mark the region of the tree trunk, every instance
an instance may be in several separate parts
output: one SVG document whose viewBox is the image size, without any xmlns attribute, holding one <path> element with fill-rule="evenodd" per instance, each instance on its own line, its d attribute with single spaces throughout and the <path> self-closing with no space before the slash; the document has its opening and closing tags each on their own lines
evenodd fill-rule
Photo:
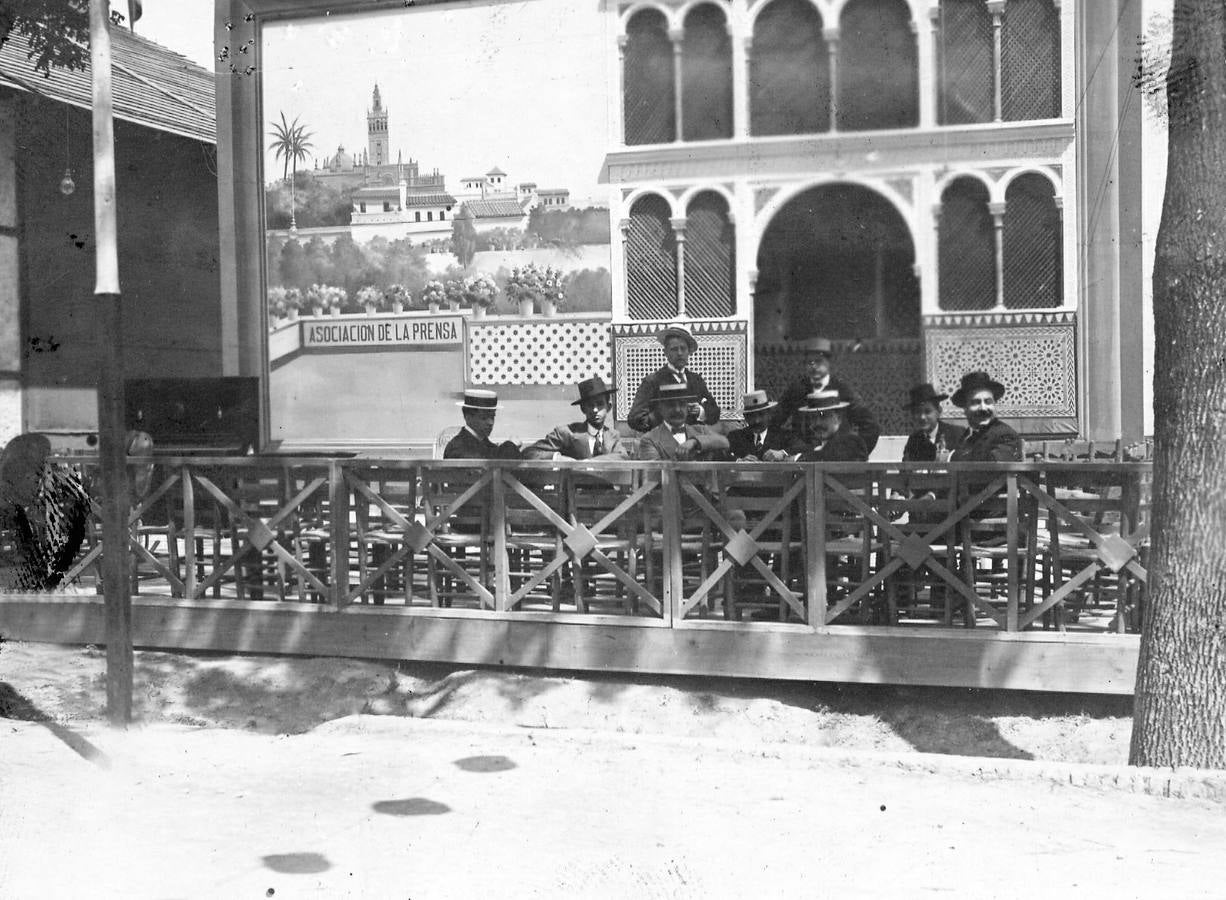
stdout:
<svg viewBox="0 0 1226 900">
<path fill-rule="evenodd" d="M 1144 612 L 1130 760 L 1131 764 L 1226 768 L 1226 296 L 1226 7 L 1218 0 L 1176 0 L 1170 70 L 1167 78 L 1169 154 L 1165 199 L 1158 237 L 1154 273 L 1155 354 L 1154 403 L 1156 414 L 1153 523 L 1149 605 Z"/>
</svg>

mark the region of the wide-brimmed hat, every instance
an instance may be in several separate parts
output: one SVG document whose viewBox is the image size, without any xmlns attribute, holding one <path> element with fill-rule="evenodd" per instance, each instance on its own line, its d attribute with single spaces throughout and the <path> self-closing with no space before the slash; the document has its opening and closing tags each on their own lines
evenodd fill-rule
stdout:
<svg viewBox="0 0 1226 900">
<path fill-rule="evenodd" d="M 944 400 L 949 399 L 949 395 L 944 393 L 938 393 L 931 383 L 924 383 L 909 388 L 909 398 L 906 406 L 907 410 L 914 409 L 924 403 L 931 403 L 938 407 Z"/>
<path fill-rule="evenodd" d="M 489 390 L 471 389 L 464 392 L 463 400 L 456 404 L 465 409 L 469 409 L 478 411 L 499 409 L 497 393 Z"/>
<path fill-rule="evenodd" d="M 578 383 L 579 399 L 570 404 L 577 406 L 590 399 L 597 397 L 616 393 L 617 389 L 608 387 L 600 376 L 595 376 Z"/>
<path fill-rule="evenodd" d="M 959 389 L 952 396 L 952 401 L 956 406 L 965 408 L 967 404 L 969 395 L 977 391 L 986 389 L 991 391 L 995 401 L 999 401 L 1005 393 L 1005 389 L 1002 384 L 991 379 L 987 373 L 982 371 L 973 371 L 963 375 Z"/>
<path fill-rule="evenodd" d="M 836 390 L 813 391 L 806 396 L 805 403 L 797 410 L 802 413 L 821 413 L 838 410 L 848 407 L 851 403 L 840 400 L 840 393 Z"/>
<path fill-rule="evenodd" d="M 802 351 L 804 355 L 822 354 L 828 357 L 833 356 L 833 346 L 830 340 L 822 337 L 810 337 L 799 342 L 798 349 Z"/>
<path fill-rule="evenodd" d="M 677 400 L 688 402 L 698 402 L 698 397 L 691 393 L 688 384 L 674 383 L 661 385 L 652 401 L 654 403 Z"/>
<path fill-rule="evenodd" d="M 765 390 L 755 390 L 744 395 L 743 400 L 743 412 L 747 414 L 749 413 L 762 412 L 775 408 L 778 404 L 774 401 L 770 401 Z"/>
<path fill-rule="evenodd" d="M 696 352 L 698 345 L 696 339 L 685 329 L 679 326 L 671 325 L 658 332 L 657 339 L 661 345 L 666 345 L 668 340 L 673 337 L 679 337 L 683 339 L 689 348 L 690 352 Z"/>
</svg>

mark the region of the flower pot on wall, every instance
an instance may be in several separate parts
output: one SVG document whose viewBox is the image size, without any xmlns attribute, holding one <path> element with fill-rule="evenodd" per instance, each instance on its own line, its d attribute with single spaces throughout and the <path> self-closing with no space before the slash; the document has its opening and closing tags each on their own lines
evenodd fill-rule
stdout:
<svg viewBox="0 0 1226 900">
<path fill-rule="evenodd" d="M 555 317 L 557 314 L 557 307 L 555 302 L 551 300 L 542 300 L 542 312 L 545 317 Z"/>
<path fill-rule="evenodd" d="M 440 311 L 440 304 L 436 302 L 428 303 L 428 309 L 431 314 L 438 314 Z"/>
<path fill-rule="evenodd" d="M 519 310 L 519 314 L 526 317 L 534 314 L 534 298 L 521 298 L 518 302 Z"/>
<path fill-rule="evenodd" d="M 459 301 L 453 300 L 448 302 L 448 306 L 450 310 L 455 311 L 460 310 L 460 305 Z"/>
<path fill-rule="evenodd" d="M 323 315 L 323 308 L 320 306 L 312 306 L 312 315 L 318 317 Z"/>
<path fill-rule="evenodd" d="M 291 308 L 287 310 L 288 318 L 291 321 L 297 320 L 299 315 L 299 310 L 296 308 Z"/>
<path fill-rule="evenodd" d="M 376 315 L 377 311 L 376 307 L 373 303 L 365 304 L 365 310 L 367 315 L 370 316 Z"/>
<path fill-rule="evenodd" d="M 404 311 L 403 307 L 403 303 L 400 301 L 393 301 L 392 306 L 392 312 L 395 314 L 400 314 Z"/>
<path fill-rule="evenodd" d="M 338 316 L 342 313 L 338 306 L 334 306 L 329 308 L 328 313 L 333 316 Z"/>
<path fill-rule="evenodd" d="M 487 314 L 487 309 L 484 305 L 477 304 L 472 307 L 472 315 L 474 319 L 484 319 Z"/>
</svg>

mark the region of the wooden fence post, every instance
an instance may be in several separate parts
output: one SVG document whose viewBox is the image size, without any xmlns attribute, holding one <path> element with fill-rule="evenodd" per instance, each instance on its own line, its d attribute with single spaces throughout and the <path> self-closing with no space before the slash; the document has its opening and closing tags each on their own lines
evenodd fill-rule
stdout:
<svg viewBox="0 0 1226 900">
<path fill-rule="evenodd" d="M 331 552 L 330 590 L 332 606 L 338 611 L 346 607 L 349 582 L 349 512 L 348 493 L 343 462 L 332 459 L 329 463 L 329 496 Z"/>
<path fill-rule="evenodd" d="M 824 481 L 823 476 L 816 464 L 806 464 L 803 474 L 806 483 L 805 530 L 806 584 L 808 608 L 808 620 L 811 627 L 826 625 L 827 593 L 824 546 L 826 530 L 826 515 Z"/>
</svg>

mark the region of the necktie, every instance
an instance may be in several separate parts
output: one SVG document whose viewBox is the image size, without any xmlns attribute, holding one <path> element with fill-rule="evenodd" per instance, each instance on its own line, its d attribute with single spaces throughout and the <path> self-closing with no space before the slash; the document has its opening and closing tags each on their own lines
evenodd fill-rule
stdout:
<svg viewBox="0 0 1226 900">
<path fill-rule="evenodd" d="M 604 453 L 604 446 L 603 431 L 595 433 L 594 438 L 593 437 L 592 455 L 597 456 Z"/>
<path fill-rule="evenodd" d="M 755 433 L 754 454 L 760 456 L 763 450 L 764 444 L 763 433 Z"/>
</svg>

